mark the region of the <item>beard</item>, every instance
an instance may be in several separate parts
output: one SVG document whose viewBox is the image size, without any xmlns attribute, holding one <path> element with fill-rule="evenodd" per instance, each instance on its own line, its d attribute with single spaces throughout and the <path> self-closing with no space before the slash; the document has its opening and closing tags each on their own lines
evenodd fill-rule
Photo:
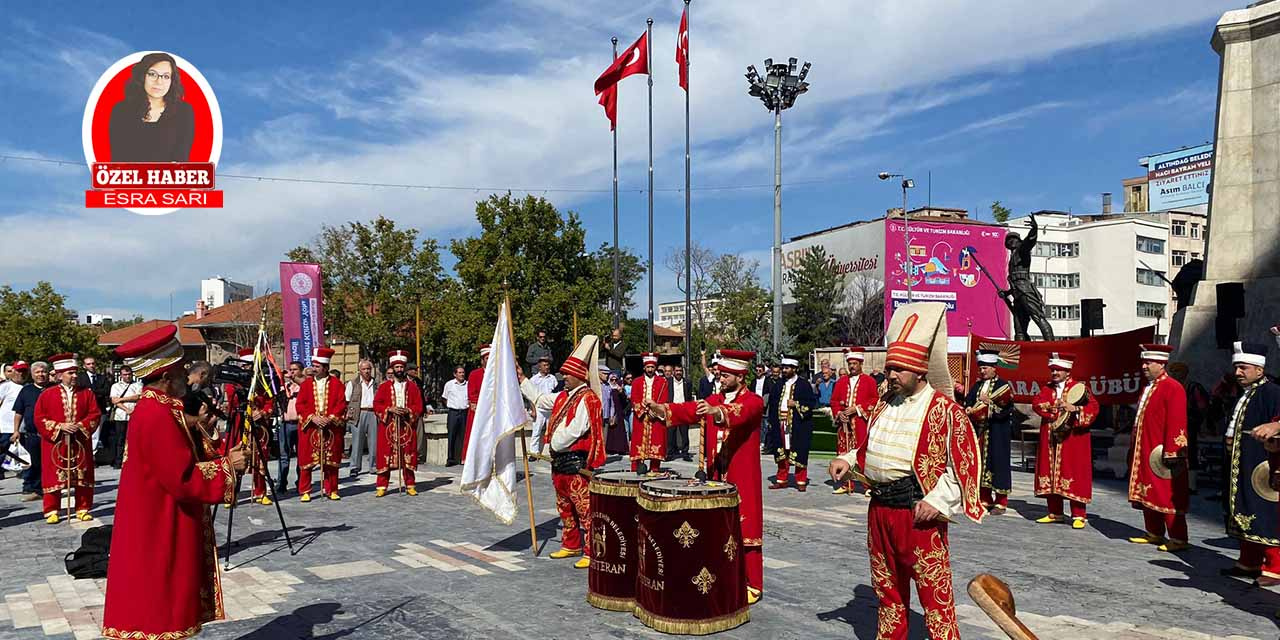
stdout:
<svg viewBox="0 0 1280 640">
<path fill-rule="evenodd" d="M 393 372 L 394 377 L 398 380 L 402 381 L 407 378 L 407 371 L 399 371 L 397 372 Z"/>
</svg>

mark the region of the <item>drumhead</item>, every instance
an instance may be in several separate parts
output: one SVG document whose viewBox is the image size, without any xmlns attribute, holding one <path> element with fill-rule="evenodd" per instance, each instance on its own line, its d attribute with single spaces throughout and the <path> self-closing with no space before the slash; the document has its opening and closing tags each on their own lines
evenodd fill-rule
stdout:
<svg viewBox="0 0 1280 640">
<path fill-rule="evenodd" d="M 639 485 L 648 481 L 667 479 L 668 474 L 664 473 L 653 475 L 626 470 L 622 471 L 596 472 L 592 477 L 593 480 L 606 484 Z"/>
<path fill-rule="evenodd" d="M 737 494 L 736 487 L 731 483 L 716 481 L 700 481 L 689 479 L 662 479 L 644 482 L 641 486 L 641 492 L 649 495 L 669 497 L 687 497 L 710 496 Z"/>
</svg>

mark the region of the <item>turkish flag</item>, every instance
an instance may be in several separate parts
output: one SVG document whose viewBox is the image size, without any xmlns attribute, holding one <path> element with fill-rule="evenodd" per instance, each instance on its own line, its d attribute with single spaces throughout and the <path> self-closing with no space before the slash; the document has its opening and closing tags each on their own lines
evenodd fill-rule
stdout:
<svg viewBox="0 0 1280 640">
<path fill-rule="evenodd" d="M 688 92 L 688 40 L 689 36 L 688 31 L 688 6 L 686 5 L 680 22 L 675 57 L 679 70 L 679 86 Z"/>
<path fill-rule="evenodd" d="M 647 32 L 632 45 L 622 52 L 609 68 L 605 70 L 595 82 L 594 89 L 597 95 L 614 86 L 622 79 L 634 74 L 649 74 Z"/>
<path fill-rule="evenodd" d="M 616 85 L 610 87 L 598 95 L 598 102 L 603 108 L 611 124 L 611 131 L 616 130 L 617 100 L 618 90 Z"/>
</svg>

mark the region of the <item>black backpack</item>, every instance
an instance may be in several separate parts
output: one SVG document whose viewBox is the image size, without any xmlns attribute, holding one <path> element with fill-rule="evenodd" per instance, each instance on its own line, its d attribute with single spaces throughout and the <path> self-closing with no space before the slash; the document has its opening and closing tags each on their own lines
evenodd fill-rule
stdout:
<svg viewBox="0 0 1280 640">
<path fill-rule="evenodd" d="M 67 573 L 77 579 L 106 578 L 113 525 L 103 525 L 86 530 L 82 536 L 81 547 L 65 556 L 65 564 Z"/>
</svg>

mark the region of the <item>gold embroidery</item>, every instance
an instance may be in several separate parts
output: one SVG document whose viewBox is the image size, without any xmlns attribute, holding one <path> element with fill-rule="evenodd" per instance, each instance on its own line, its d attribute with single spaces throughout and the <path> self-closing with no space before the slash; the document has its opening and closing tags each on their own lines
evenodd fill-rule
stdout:
<svg viewBox="0 0 1280 640">
<path fill-rule="evenodd" d="M 691 525 L 685 520 L 680 527 L 672 534 L 681 544 L 686 549 L 691 547 L 695 539 L 701 535 L 699 531 L 690 526 Z"/>
<path fill-rule="evenodd" d="M 1147 493 L 1150 489 L 1152 485 L 1147 483 L 1136 482 L 1134 486 L 1134 494 L 1140 498 L 1138 499 L 1145 499 Z"/>
<path fill-rule="evenodd" d="M 126 640 L 178 640 L 194 636 L 201 631 L 201 625 L 198 624 L 186 630 L 157 633 L 148 633 L 140 631 L 129 631 L 106 627 L 102 627 L 102 633 L 104 637 Z"/>
<path fill-rule="evenodd" d="M 691 581 L 697 588 L 700 593 L 704 595 L 708 594 L 712 585 L 716 580 L 715 576 L 709 572 L 707 568 L 703 567 L 699 573 Z"/>
<path fill-rule="evenodd" d="M 723 547 L 723 548 L 728 560 L 732 562 L 735 558 L 738 546 L 736 541 L 731 535 Z"/>
<path fill-rule="evenodd" d="M 217 476 L 220 471 L 220 463 L 216 461 L 210 461 L 206 462 L 200 462 L 196 463 L 196 466 L 205 480 L 211 480 Z"/>
<path fill-rule="evenodd" d="M 890 638 L 903 622 L 905 610 L 905 606 L 897 603 L 889 604 L 881 603 L 878 610 L 878 627 L 877 638 Z"/>
<path fill-rule="evenodd" d="M 872 551 L 870 555 L 872 574 L 873 587 L 878 597 L 883 600 L 886 594 L 892 591 L 894 588 L 892 572 L 888 569 L 886 559 L 883 553 Z"/>
<path fill-rule="evenodd" d="M 1185 434 L 1180 434 L 1174 438 L 1174 442 L 1177 446 L 1181 447 L 1185 447 L 1189 444 Z"/>
<path fill-rule="evenodd" d="M 1251 528 L 1256 515 L 1247 515 L 1236 513 L 1234 517 L 1235 522 L 1240 529 L 1244 532 L 1248 532 Z"/>
<path fill-rule="evenodd" d="M 1061 478 L 1059 482 L 1061 486 L 1064 491 L 1071 491 L 1071 485 L 1075 479 L 1072 478 Z"/>
</svg>

